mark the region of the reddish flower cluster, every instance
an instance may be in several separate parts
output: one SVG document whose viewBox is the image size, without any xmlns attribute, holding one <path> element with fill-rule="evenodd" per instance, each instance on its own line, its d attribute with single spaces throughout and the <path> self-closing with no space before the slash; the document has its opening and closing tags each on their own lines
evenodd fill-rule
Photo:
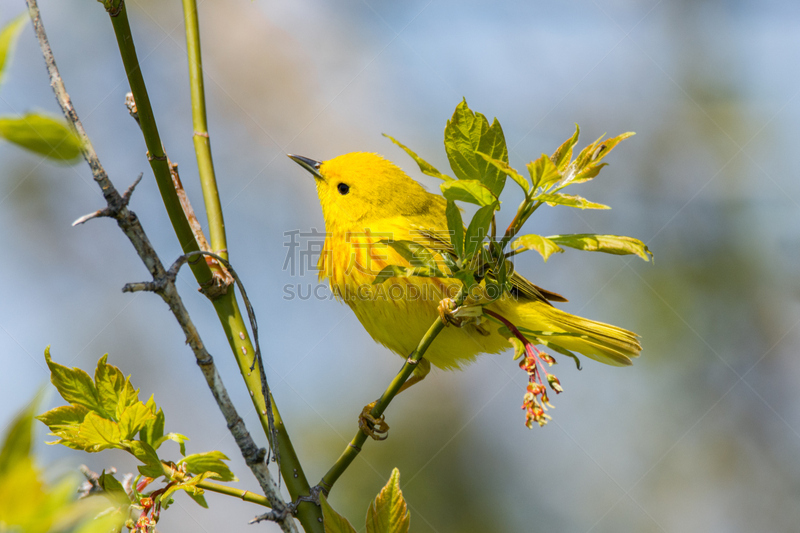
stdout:
<svg viewBox="0 0 800 533">
<path fill-rule="evenodd" d="M 552 406 L 549 402 L 545 381 L 557 394 L 563 391 L 557 377 L 547 372 L 544 365 L 552 366 L 555 362 L 552 356 L 539 350 L 526 339 L 525 344 L 526 355 L 520 362 L 520 368 L 528 373 L 529 382 L 522 407 L 526 412 L 526 426 L 531 429 L 534 423 L 544 426 L 551 417 L 545 411 Z"/>
</svg>

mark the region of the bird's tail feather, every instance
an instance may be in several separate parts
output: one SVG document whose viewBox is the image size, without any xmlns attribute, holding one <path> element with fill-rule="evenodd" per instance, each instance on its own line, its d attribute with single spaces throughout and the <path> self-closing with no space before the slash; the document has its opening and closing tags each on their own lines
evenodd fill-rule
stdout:
<svg viewBox="0 0 800 533">
<path fill-rule="evenodd" d="M 537 316 L 536 324 L 527 325 L 524 319 L 527 314 L 523 311 L 522 316 L 523 320 L 522 325 L 529 329 L 555 333 L 548 340 L 557 345 L 568 350 L 580 353 L 588 357 L 603 363 L 615 366 L 627 366 L 632 364 L 631 359 L 639 356 L 642 348 L 639 342 L 637 334 L 622 328 L 573 315 L 550 306 L 543 305 L 538 303 L 527 304 L 535 305 L 536 309 L 532 316 Z"/>
</svg>

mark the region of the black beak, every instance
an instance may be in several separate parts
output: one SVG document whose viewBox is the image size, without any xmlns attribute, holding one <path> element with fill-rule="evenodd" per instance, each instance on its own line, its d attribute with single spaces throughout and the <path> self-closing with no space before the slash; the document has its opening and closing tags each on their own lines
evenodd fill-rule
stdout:
<svg viewBox="0 0 800 533">
<path fill-rule="evenodd" d="M 322 175 L 318 172 L 322 163 L 306 157 L 291 154 L 287 154 L 289 157 L 312 174 L 316 179 L 323 179 Z"/>
</svg>

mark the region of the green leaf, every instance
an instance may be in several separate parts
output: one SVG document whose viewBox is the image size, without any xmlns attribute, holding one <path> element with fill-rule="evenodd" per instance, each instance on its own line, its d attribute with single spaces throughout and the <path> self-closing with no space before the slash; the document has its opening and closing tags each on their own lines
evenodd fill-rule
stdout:
<svg viewBox="0 0 800 533">
<path fill-rule="evenodd" d="M 453 178 L 443 174 L 429 163 L 425 161 L 414 152 L 394 138 L 384 133 L 383 136 L 388 138 L 395 144 L 404 150 L 407 154 L 413 158 L 418 165 L 420 169 L 424 174 L 447 181 L 453 180 Z"/>
<path fill-rule="evenodd" d="M 82 144 L 80 139 L 64 120 L 58 119 L 35 113 L 29 113 L 19 117 L 0 117 L 0 137 L 29 150 L 57 161 L 74 162 L 81 154 Z"/>
<path fill-rule="evenodd" d="M 634 135 L 634 132 L 627 132 L 618 136 L 604 140 L 600 137 L 594 142 L 586 146 L 575 159 L 574 163 L 577 169 L 580 170 L 590 165 L 594 165 L 600 162 L 604 157 L 608 155 L 613 148 L 622 141 Z"/>
<path fill-rule="evenodd" d="M 526 349 L 524 343 L 515 336 L 509 332 L 508 340 L 514 349 L 515 353 L 513 360 L 516 360 L 525 355 Z M 508 331 L 508 330 L 504 325 L 503 327 Z"/>
<path fill-rule="evenodd" d="M 72 441 L 80 445 L 86 451 L 90 453 L 98 452 L 110 448 L 119 448 L 123 447 L 119 425 L 115 422 L 102 417 L 94 412 L 89 412 L 80 426 L 78 430 L 78 437 Z"/>
<path fill-rule="evenodd" d="M 115 411 L 115 419 L 119 420 L 125 410 L 129 407 L 138 403 L 140 403 L 138 397 L 138 389 L 134 389 L 130 382 L 130 376 L 125 381 L 117 399 L 117 403 Z"/>
<path fill-rule="evenodd" d="M 5 77 L 6 72 L 15 48 L 18 37 L 24 27 L 26 22 L 30 20 L 27 12 L 24 12 L 7 24 L 0 32 L 0 84 Z"/>
<path fill-rule="evenodd" d="M 572 158 L 573 148 L 577 143 L 580 133 L 580 129 L 577 123 L 575 124 L 576 130 L 572 137 L 563 143 L 554 153 L 550 159 L 554 164 L 558 170 L 563 171 L 570 162 Z"/>
<path fill-rule="evenodd" d="M 569 234 L 565 235 L 555 235 L 547 238 L 560 245 L 587 251 L 595 251 L 618 255 L 626 255 L 635 254 L 647 262 L 654 256 L 646 245 L 641 241 L 632 237 L 612 235 L 588 234 Z"/>
<path fill-rule="evenodd" d="M 59 406 L 36 417 L 53 431 L 68 426 L 73 426 L 77 429 L 84 420 L 89 411 L 86 407 L 78 405 Z"/>
<path fill-rule="evenodd" d="M 122 484 L 111 474 L 104 471 L 98 478 L 98 484 L 102 487 L 104 491 L 112 495 L 127 499 L 127 494 Z"/>
<path fill-rule="evenodd" d="M 320 494 L 320 504 L 322 509 L 324 533 L 357 533 L 355 528 L 350 524 L 348 520 L 338 513 L 332 508 L 323 494 Z"/>
<path fill-rule="evenodd" d="M 199 505 L 204 508 L 208 509 L 209 507 L 207 502 L 203 494 L 193 493 L 186 491 L 187 495 Z"/>
<path fill-rule="evenodd" d="M 448 199 L 446 210 L 446 215 L 451 244 L 452 244 L 456 254 L 459 258 L 463 258 L 464 238 L 464 227 L 462 218 L 459 210 L 454 201 Z"/>
<path fill-rule="evenodd" d="M 563 205 L 576 208 L 585 209 L 611 209 L 607 205 L 591 202 L 582 197 L 574 195 L 569 195 L 561 193 L 548 194 L 543 193 L 536 196 L 534 199 L 538 201 L 545 202 L 549 205 Z"/>
<path fill-rule="evenodd" d="M 452 201 L 462 201 L 482 206 L 490 205 L 497 202 L 496 196 L 478 180 L 461 180 L 457 181 L 453 180 L 441 184 L 440 188 L 445 199 Z"/>
<path fill-rule="evenodd" d="M 557 243 L 548 238 L 533 234 L 520 236 L 511 243 L 511 250 L 516 251 L 535 250 L 541 254 L 546 263 L 548 259 L 553 253 L 563 253 L 563 249 L 559 247 Z"/>
<path fill-rule="evenodd" d="M 481 208 L 474 215 L 470 223 L 465 236 L 465 247 L 464 256 L 467 258 L 471 257 L 480 247 L 488 232 L 489 226 L 494 215 L 495 203 Z"/>
<path fill-rule="evenodd" d="M 45 351 L 45 358 L 48 366 L 51 372 L 51 381 L 56 388 L 63 399 L 72 404 L 81 405 L 90 410 L 108 415 L 104 410 L 97 390 L 90 376 L 84 370 L 77 368 L 69 368 L 52 361 L 50 354 L 50 349 L 48 345 Z"/>
<path fill-rule="evenodd" d="M 472 113 L 464 99 L 457 106 L 452 117 L 447 123 L 444 134 L 444 144 L 452 170 L 460 180 L 480 180 L 497 198 L 502 191 L 505 183 L 505 175 L 475 153 L 480 151 L 494 159 L 508 162 L 508 153 L 502 129 L 496 118 L 490 125 L 485 116 L 479 113 Z"/>
<path fill-rule="evenodd" d="M 34 401 L 17 415 L 9 426 L 0 452 L 0 479 L 17 464 L 22 462 L 30 456 L 32 445 L 33 418 L 39 402 Z"/>
<path fill-rule="evenodd" d="M 598 175 L 600 171 L 607 163 L 599 163 L 613 148 L 623 140 L 633 136 L 634 132 L 628 132 L 615 137 L 603 141 L 602 136 L 593 143 L 584 148 L 576 158 L 569 166 L 565 173 L 567 176 L 562 185 L 563 186 L 589 181 Z"/>
<path fill-rule="evenodd" d="M 467 270 L 460 270 L 454 274 L 454 277 L 462 281 L 462 282 L 467 289 L 469 289 L 475 285 L 476 283 L 474 276 L 474 272 Z"/>
<path fill-rule="evenodd" d="M 165 416 L 161 408 L 158 411 L 154 413 L 154 417 L 148 421 L 140 431 L 139 435 L 139 439 L 145 441 L 156 449 L 160 446 L 162 437 L 164 436 Z M 155 406 L 154 401 L 150 410 Z M 148 406 L 152 400 L 152 397 L 148 402 Z"/>
<path fill-rule="evenodd" d="M 396 467 L 392 472 L 390 479 L 370 506 L 367 513 L 366 528 L 367 533 L 408 533 L 410 525 L 410 516 L 399 485 L 399 472 Z"/>
<path fill-rule="evenodd" d="M 118 421 L 122 411 L 118 407 L 121 392 L 127 388 L 133 389 L 122 373 L 117 367 L 107 364 L 108 354 L 104 354 L 98 361 L 95 371 L 95 385 L 104 413 Z"/>
<path fill-rule="evenodd" d="M 387 244 L 405 259 L 413 267 L 424 267 L 432 269 L 437 269 L 437 264 L 433 252 L 425 246 L 413 241 L 401 240 L 394 241 L 382 240 L 379 243 Z"/>
<path fill-rule="evenodd" d="M 530 190 L 530 185 L 527 179 L 521 175 L 506 162 L 501 160 L 495 159 L 481 152 L 477 152 L 476 154 L 484 159 L 502 173 L 511 177 L 523 190 L 527 195 Z"/>
<path fill-rule="evenodd" d="M 157 417 L 152 412 L 150 408 L 140 401 L 128 407 L 122 412 L 119 421 L 119 426 L 122 440 L 129 440 L 138 432 L 144 428 L 147 423 Z"/>
<path fill-rule="evenodd" d="M 547 155 L 543 154 L 536 160 L 526 165 L 530 175 L 534 190 L 540 187 L 545 190 L 552 184 L 560 180 L 562 176 L 559 170 Z"/>
<path fill-rule="evenodd" d="M 212 451 L 203 453 L 190 455 L 185 457 L 178 462 L 178 464 L 185 464 L 187 468 L 187 472 L 197 475 L 207 472 L 212 472 L 216 474 L 217 479 L 224 481 L 239 481 L 228 466 L 222 461 L 230 459 L 220 451 Z"/>
<path fill-rule="evenodd" d="M 179 490 L 183 490 L 191 497 L 200 497 L 200 499 L 192 498 L 199 504 L 207 508 L 207 504 L 202 496 L 205 490 L 197 485 L 208 478 L 215 478 L 219 477 L 214 473 L 209 471 L 170 485 L 161 495 L 161 502 L 166 506 L 172 503 L 170 499 L 172 495 Z"/>
<path fill-rule="evenodd" d="M 388 265 L 381 270 L 376 276 L 372 283 L 374 285 L 378 285 L 391 278 L 398 277 L 412 277 L 416 276 L 423 277 L 448 277 L 438 269 L 425 267 L 417 267 L 413 268 L 397 265 Z"/>
<path fill-rule="evenodd" d="M 181 434 L 173 433 L 168 433 L 156 441 L 156 445 L 152 446 L 157 450 L 162 444 L 168 440 L 171 440 L 179 444 L 179 449 L 182 456 L 186 456 L 185 449 L 185 442 L 191 439 Z"/>
<path fill-rule="evenodd" d="M 131 440 L 123 443 L 125 448 L 144 464 L 138 467 L 138 471 L 143 475 L 152 478 L 157 478 L 164 475 L 162 464 L 155 450 L 148 444 L 144 442 Z"/>
</svg>

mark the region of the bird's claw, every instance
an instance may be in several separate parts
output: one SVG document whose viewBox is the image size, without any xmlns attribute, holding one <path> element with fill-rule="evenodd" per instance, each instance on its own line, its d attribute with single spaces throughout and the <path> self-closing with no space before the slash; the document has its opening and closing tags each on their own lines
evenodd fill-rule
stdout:
<svg viewBox="0 0 800 533">
<path fill-rule="evenodd" d="M 374 440 L 386 440 L 388 437 L 389 424 L 385 421 L 384 414 L 377 418 L 371 415 L 371 412 L 377 402 L 372 402 L 364 407 L 359 417 L 358 425 L 362 432 L 363 432 Z"/>
<path fill-rule="evenodd" d="M 450 298 L 446 298 L 441 300 L 437 308 L 440 318 L 445 325 L 449 325 L 452 324 L 460 328 L 463 324 L 463 319 L 457 317 L 453 314 L 457 307 L 456 303 Z"/>
</svg>

